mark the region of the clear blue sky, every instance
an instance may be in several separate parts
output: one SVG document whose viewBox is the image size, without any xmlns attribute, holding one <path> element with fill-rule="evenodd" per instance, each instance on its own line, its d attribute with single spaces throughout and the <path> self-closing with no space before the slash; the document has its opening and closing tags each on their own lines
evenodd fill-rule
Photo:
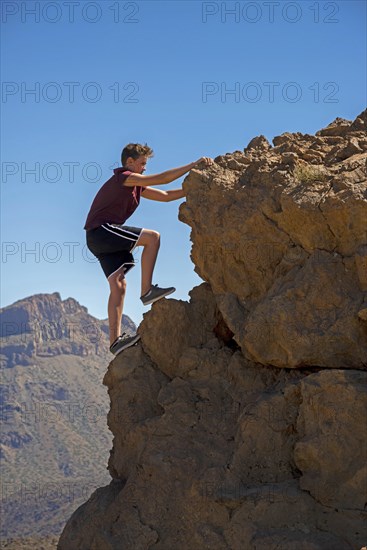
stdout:
<svg viewBox="0 0 367 550">
<path fill-rule="evenodd" d="M 156 154 L 148 163 L 146 174 L 156 173 L 191 162 L 202 156 L 215 156 L 244 148 L 253 137 L 262 134 L 269 139 L 286 131 L 313 133 L 339 116 L 352 120 L 366 107 L 366 5 L 364 1 L 308 2 L 278 2 L 273 5 L 273 15 L 265 2 L 202 2 L 198 1 L 82 2 L 74 6 L 74 16 L 60 0 L 58 10 L 44 2 L 2 1 L 1 75 L 2 80 L 1 183 L 2 215 L 2 307 L 34 293 L 60 292 L 62 298 L 74 297 L 98 318 L 107 318 L 108 283 L 98 263 L 86 260 L 84 223 L 93 198 L 100 187 L 112 174 L 112 167 L 120 164 L 121 149 L 129 142 L 147 142 Z M 190 259 L 190 228 L 177 219 L 178 206 L 185 199 L 165 204 L 142 199 L 140 206 L 127 223 L 161 232 L 161 245 L 152 283 L 178 288 L 173 298 L 188 300 L 188 291 L 201 282 Z M 138 262 L 128 275 L 124 312 L 138 324 L 147 310 L 140 303 L 140 262 L 142 247 L 134 254 Z M 74 101 L 70 101 L 71 82 L 80 84 L 74 88 Z M 182 178 L 164 188 L 180 188 Z M 25 92 L 32 89 L 39 90 L 39 96 Z M 274 98 L 270 93 L 269 82 L 273 82 Z M 38 3 L 40 14 L 32 15 Z M 226 93 L 237 88 L 237 95 Z M 73 178 L 70 163 L 75 163 Z"/>
</svg>

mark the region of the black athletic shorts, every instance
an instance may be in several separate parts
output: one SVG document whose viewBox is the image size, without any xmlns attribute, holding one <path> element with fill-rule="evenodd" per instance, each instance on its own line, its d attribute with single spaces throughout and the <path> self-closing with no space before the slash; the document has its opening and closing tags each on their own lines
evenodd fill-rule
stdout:
<svg viewBox="0 0 367 550">
<path fill-rule="evenodd" d="M 125 274 L 136 265 L 132 253 L 139 237 L 144 228 L 133 227 L 120 224 L 106 223 L 96 228 L 92 229 L 86 231 L 86 240 L 88 248 L 99 261 L 106 277 L 108 278 L 124 265 L 123 273 Z"/>
</svg>

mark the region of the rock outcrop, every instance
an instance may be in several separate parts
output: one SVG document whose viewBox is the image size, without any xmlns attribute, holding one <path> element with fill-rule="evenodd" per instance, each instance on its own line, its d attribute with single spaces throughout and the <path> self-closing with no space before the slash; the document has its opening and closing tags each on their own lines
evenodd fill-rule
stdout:
<svg viewBox="0 0 367 550">
<path fill-rule="evenodd" d="M 190 302 L 166 298 L 153 304 L 140 326 L 141 341 L 112 360 L 104 378 L 112 402 L 107 422 L 114 436 L 108 467 L 113 481 L 97 491 L 72 515 L 60 538 L 58 550 L 152 549 L 163 550 L 257 550 L 268 549 L 295 550 L 358 550 L 366 541 L 367 306 L 367 115 L 365 110 L 353 122 L 338 118 L 315 135 L 286 133 L 274 138 L 272 147 L 263 135 L 255 138 L 242 150 L 217 157 L 212 168 L 191 171 L 183 183 L 188 199 L 180 206 L 179 219 L 191 226 L 192 259 L 203 283 L 190 292 Z"/>
</svg>

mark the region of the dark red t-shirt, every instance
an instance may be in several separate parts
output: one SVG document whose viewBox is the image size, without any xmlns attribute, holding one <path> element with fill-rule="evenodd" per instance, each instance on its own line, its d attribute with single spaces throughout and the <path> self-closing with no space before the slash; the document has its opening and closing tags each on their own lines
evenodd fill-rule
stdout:
<svg viewBox="0 0 367 550">
<path fill-rule="evenodd" d="M 131 216 L 139 204 L 141 192 L 146 189 L 140 186 L 124 186 L 123 184 L 126 179 L 132 172 L 123 167 L 112 170 L 114 174 L 100 189 L 97 193 L 93 201 L 85 223 L 84 229 L 87 230 L 95 228 L 105 223 L 111 223 L 124 224 L 127 219 Z"/>
</svg>

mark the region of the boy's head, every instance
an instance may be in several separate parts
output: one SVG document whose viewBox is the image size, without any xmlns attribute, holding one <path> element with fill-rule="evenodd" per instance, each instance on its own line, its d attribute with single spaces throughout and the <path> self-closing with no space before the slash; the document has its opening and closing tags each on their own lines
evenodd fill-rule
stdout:
<svg viewBox="0 0 367 550">
<path fill-rule="evenodd" d="M 142 174 L 145 170 L 145 168 L 148 158 L 154 156 L 153 150 L 145 143 L 145 145 L 139 144 L 130 143 L 123 148 L 121 155 L 121 160 L 122 166 L 128 168 L 133 172 Z"/>
</svg>

